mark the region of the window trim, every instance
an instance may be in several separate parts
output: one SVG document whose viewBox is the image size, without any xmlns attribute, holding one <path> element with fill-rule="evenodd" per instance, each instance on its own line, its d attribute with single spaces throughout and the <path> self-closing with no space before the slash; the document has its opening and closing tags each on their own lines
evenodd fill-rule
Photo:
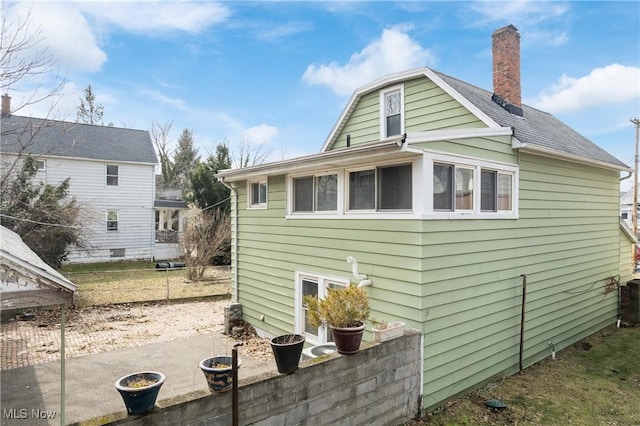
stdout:
<svg viewBox="0 0 640 426">
<path fill-rule="evenodd" d="M 268 209 L 268 178 L 261 178 L 259 179 L 253 179 L 247 181 L 247 209 Z M 255 184 L 260 185 L 264 184 L 265 188 L 265 198 L 264 202 L 260 202 L 258 199 L 258 203 L 253 203 L 253 185 Z M 257 197 L 260 198 L 260 193 Z"/>
<path fill-rule="evenodd" d="M 288 196 L 287 205 L 287 216 L 297 217 L 306 216 L 315 216 L 334 217 L 338 216 L 343 209 L 343 196 L 344 175 L 342 170 L 331 170 L 327 171 L 315 172 L 308 173 L 292 174 L 287 176 L 287 192 Z M 313 202 L 315 205 L 315 181 L 317 177 L 336 175 L 337 177 L 337 197 L 336 210 L 316 210 L 308 211 L 295 211 L 295 191 L 294 180 L 299 178 L 310 177 L 313 179 L 314 188 L 312 196 L 313 196 Z"/>
<path fill-rule="evenodd" d="M 519 167 L 516 165 L 473 158 L 447 154 L 425 152 L 425 160 L 423 188 L 430 188 L 424 199 L 422 219 L 471 219 L 475 218 L 484 219 L 517 219 L 519 210 L 518 196 L 519 192 Z M 474 169 L 474 183 L 473 210 L 454 210 L 450 211 L 438 210 L 433 210 L 433 169 L 435 164 L 442 164 Z M 488 170 L 495 171 L 500 174 L 507 174 L 512 176 L 511 198 L 511 210 L 483 211 L 481 205 L 481 170 Z"/>
<path fill-rule="evenodd" d="M 46 171 L 46 159 L 37 159 L 37 172 L 39 172 Z"/>
<path fill-rule="evenodd" d="M 118 164 L 107 164 L 105 167 L 105 183 L 106 187 L 118 187 L 119 185 L 120 170 Z M 116 167 L 117 171 L 117 174 L 109 174 L 109 167 Z M 115 184 L 111 183 L 110 185 L 109 180 L 110 176 L 111 178 L 115 177 Z"/>
<path fill-rule="evenodd" d="M 320 325 L 317 335 L 310 334 L 304 331 L 303 313 L 302 280 L 308 279 L 317 281 L 319 297 L 323 298 L 326 297 L 328 284 L 332 283 L 346 287 L 350 284 L 350 279 L 347 277 L 334 276 L 310 272 L 296 270 L 295 275 L 294 315 L 294 325 L 295 333 L 305 335 L 308 343 L 315 344 L 320 344 L 327 343 L 329 332 L 327 325 Z"/>
<path fill-rule="evenodd" d="M 385 88 L 379 92 L 379 121 L 380 119 L 379 127 L 380 139 L 383 140 L 397 137 L 405 133 L 405 101 L 404 84 L 400 84 Z M 387 94 L 398 91 L 400 92 L 400 133 L 396 135 L 387 136 L 387 120 L 385 104 Z"/>
<path fill-rule="evenodd" d="M 118 232 L 119 230 L 119 210 L 115 209 L 107 209 L 106 212 L 105 216 L 106 222 L 106 231 L 109 232 Z M 115 220 L 109 220 L 109 213 L 111 212 L 115 212 L 116 218 Z M 115 222 L 116 226 L 115 229 L 109 229 L 109 222 Z"/>
</svg>

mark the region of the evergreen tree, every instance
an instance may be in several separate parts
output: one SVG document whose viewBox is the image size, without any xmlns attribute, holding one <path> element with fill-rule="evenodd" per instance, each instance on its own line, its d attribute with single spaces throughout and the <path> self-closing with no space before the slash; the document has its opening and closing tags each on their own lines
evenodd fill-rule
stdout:
<svg viewBox="0 0 640 426">
<path fill-rule="evenodd" d="M 228 146 L 223 143 L 219 143 L 216 148 L 216 153 L 208 157 L 205 161 L 198 164 L 193 171 L 188 182 L 186 193 L 186 200 L 193 203 L 201 209 L 214 208 L 226 213 L 230 212 L 230 203 L 229 199 L 230 191 L 227 187 L 216 179 L 215 175 L 219 170 L 231 168 L 231 163 Z"/>
<path fill-rule="evenodd" d="M 44 184 L 34 185 L 33 180 L 37 172 L 37 162 L 32 156 L 26 156 L 22 167 L 6 189 L 2 191 L 2 198 L 0 206 L 0 224 L 20 235 L 24 242 L 43 260 L 54 268 L 59 268 L 68 255 L 68 245 L 73 244 L 82 247 L 82 231 L 78 225 L 81 209 L 74 198 L 68 199 L 69 178 L 57 185 Z"/>
<path fill-rule="evenodd" d="M 185 189 L 188 184 L 191 175 L 200 161 L 200 157 L 197 150 L 194 146 L 193 133 L 188 129 L 184 129 L 178 141 L 178 145 L 173 156 L 173 168 L 172 172 L 174 181 L 172 183 L 176 186 Z"/>
</svg>

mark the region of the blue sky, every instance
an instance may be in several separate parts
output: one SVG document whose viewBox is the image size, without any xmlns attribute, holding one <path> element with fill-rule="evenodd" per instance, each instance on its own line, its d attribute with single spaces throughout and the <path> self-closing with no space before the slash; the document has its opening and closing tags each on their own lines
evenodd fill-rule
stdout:
<svg viewBox="0 0 640 426">
<path fill-rule="evenodd" d="M 6 12 L 9 22 L 28 13 L 31 30 L 39 27 L 43 45 L 55 61 L 55 68 L 34 78 L 24 79 L 9 88 L 14 107 L 22 104 L 25 96 L 49 91 L 58 75 L 64 77 L 63 93 L 56 98 L 55 117 L 73 121 L 84 89 L 90 84 L 99 103 L 105 107 L 104 121 L 118 126 L 150 129 L 152 121 L 164 124 L 173 119 L 172 136 L 175 141 L 184 128 L 192 130 L 199 152 L 205 157 L 221 140 L 229 140 L 232 148 L 240 142 L 271 151 L 270 159 L 276 160 L 318 152 L 354 89 L 386 74 L 424 65 L 492 91 L 491 32 L 512 23 L 521 33 L 522 93 L 524 103 L 548 111 L 631 166 L 633 161 L 635 132 L 629 119 L 640 116 L 640 2 L 554 2 L 550 1 L 472 2 L 417 1 L 409 2 L 255 2 L 121 1 L 45 2 L 18 2 Z M 39 116 L 51 115 L 50 100 L 22 108 L 17 114 Z"/>
</svg>

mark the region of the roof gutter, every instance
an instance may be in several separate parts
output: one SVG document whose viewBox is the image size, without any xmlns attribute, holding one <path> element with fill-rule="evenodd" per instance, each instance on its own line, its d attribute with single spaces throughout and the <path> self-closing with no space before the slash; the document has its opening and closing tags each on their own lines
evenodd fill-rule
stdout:
<svg viewBox="0 0 640 426">
<path fill-rule="evenodd" d="M 238 276 L 239 278 L 238 269 L 238 193 L 236 188 L 225 182 L 224 177 L 216 176 L 221 183 L 231 191 L 233 199 L 232 204 L 232 241 L 231 248 L 233 276 L 232 280 L 233 282 L 233 287 L 232 302 L 238 303 Z"/>
<path fill-rule="evenodd" d="M 388 139 L 378 142 L 353 146 L 305 156 L 243 168 L 220 170 L 215 176 L 221 178 L 228 182 L 238 181 L 261 175 L 274 175 L 288 173 L 294 173 L 298 171 L 340 160 L 346 161 L 352 158 L 356 158 L 362 156 L 367 158 L 385 154 L 389 152 L 401 152 L 406 136 L 401 134 L 401 136 Z"/>
</svg>

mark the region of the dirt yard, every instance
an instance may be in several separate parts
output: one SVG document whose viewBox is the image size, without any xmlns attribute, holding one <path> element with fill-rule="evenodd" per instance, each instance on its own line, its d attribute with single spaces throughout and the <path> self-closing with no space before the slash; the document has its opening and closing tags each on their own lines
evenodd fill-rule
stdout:
<svg viewBox="0 0 640 426">
<path fill-rule="evenodd" d="M 71 309 L 66 309 L 65 324 L 65 350 L 67 359 L 95 353 L 172 340 L 193 335 L 211 333 L 222 333 L 224 322 L 224 307 L 230 302 L 226 299 L 217 301 L 206 301 L 179 303 L 132 303 Z M 36 311 L 22 315 L 1 325 L 1 366 L 2 370 L 60 360 L 60 309 L 47 311 Z M 246 342 L 239 350 L 240 354 L 251 358 L 268 360 L 272 357 L 269 340 L 258 338 L 250 327 L 245 327 L 245 334 L 234 338 Z"/>
</svg>

